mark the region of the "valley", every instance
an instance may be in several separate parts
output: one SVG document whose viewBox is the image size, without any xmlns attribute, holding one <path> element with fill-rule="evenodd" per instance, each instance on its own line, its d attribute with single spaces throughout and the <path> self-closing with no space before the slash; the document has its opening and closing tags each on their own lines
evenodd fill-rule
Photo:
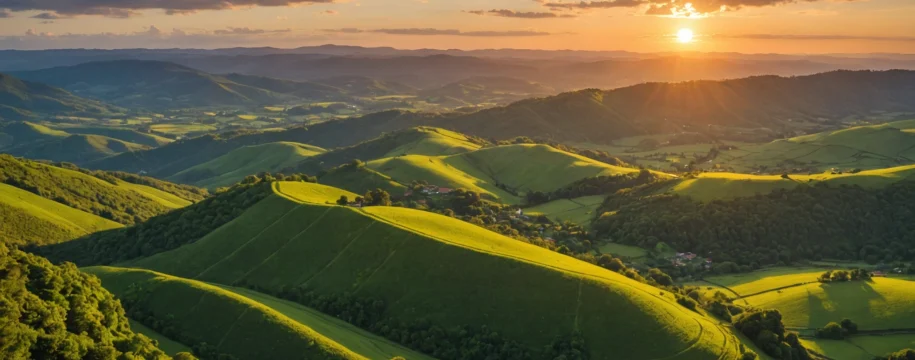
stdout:
<svg viewBox="0 0 915 360">
<path fill-rule="evenodd" d="M 915 347 L 915 226 L 915 91 L 912 59 L 829 56 L 655 54 L 500 50 L 415 50 L 328 46 L 296 49 L 256 48 L 221 49 L 62 50 L 68 58 L 42 51 L 0 51 L 0 132 L 0 323 L 0 358 L 239 360 L 256 359 L 508 360 L 676 360 L 900 360 L 892 353 Z"/>
</svg>

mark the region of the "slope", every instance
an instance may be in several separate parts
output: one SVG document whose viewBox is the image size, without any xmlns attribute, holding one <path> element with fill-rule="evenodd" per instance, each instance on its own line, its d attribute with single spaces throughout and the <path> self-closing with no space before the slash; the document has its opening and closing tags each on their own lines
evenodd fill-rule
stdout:
<svg viewBox="0 0 915 360">
<path fill-rule="evenodd" d="M 735 149 L 721 151 L 715 161 L 742 171 L 752 171 L 756 169 L 801 168 L 817 172 L 836 168 L 846 170 L 884 168 L 915 162 L 915 124 L 911 121 L 899 121 L 880 125 L 862 126 L 801 136 L 758 145 L 754 144 L 742 145 Z"/>
<path fill-rule="evenodd" d="M 245 176 L 263 172 L 277 172 L 290 167 L 303 160 L 325 152 L 325 150 L 317 147 L 291 142 L 277 142 L 239 148 L 215 159 L 180 172 L 168 178 L 169 180 L 182 183 L 187 183 L 206 188 L 213 188 L 230 185 L 242 180 Z"/>
<path fill-rule="evenodd" d="M 19 77 L 29 80 L 47 83 L 123 106 L 132 107 L 165 108 L 250 104 L 268 104 L 279 103 L 296 97 L 252 86 L 237 83 L 228 79 L 172 63 L 155 61 L 125 60 L 92 62 L 77 65 L 15 73 Z"/>
<path fill-rule="evenodd" d="M 16 122 L 0 125 L 0 150 L 13 155 L 46 160 L 82 163 L 126 152 L 139 151 L 148 149 L 151 147 L 100 135 L 83 134 L 73 135 L 64 131 L 52 129 L 43 125 L 27 122 Z"/>
<path fill-rule="evenodd" d="M 638 169 L 620 167 L 607 164 L 578 155 L 562 151 L 546 145 L 519 144 L 485 148 L 467 153 L 448 156 L 427 156 L 413 155 L 392 157 L 368 162 L 367 166 L 390 177 L 400 183 L 407 184 L 414 180 L 423 180 L 435 185 L 452 188 L 464 188 L 482 193 L 509 203 L 520 203 L 518 195 L 530 191 L 548 192 L 559 189 L 578 180 L 589 177 L 639 172 Z"/>
<path fill-rule="evenodd" d="M 0 74 L 0 120 L 22 120 L 33 117 L 38 114 L 62 114 L 96 116 L 120 111 L 120 109 L 100 102 L 82 98 L 74 95 L 62 89 L 39 83 L 21 80 L 9 75 Z"/>
<path fill-rule="evenodd" d="M 624 353 L 631 359 L 649 359 L 675 356 L 684 359 L 737 358 L 739 342 L 727 330 L 675 304 L 671 295 L 612 272 L 551 251 L 513 240 L 458 220 L 411 209 L 381 207 L 361 209 L 318 204 L 327 197 L 299 197 L 299 193 L 311 194 L 314 184 L 275 182 L 274 193 L 233 221 L 191 244 L 125 265 L 227 285 L 242 284 L 277 293 L 282 289 L 306 288 L 319 296 L 339 296 L 345 293 L 361 298 L 376 298 L 386 303 L 385 317 L 410 324 L 420 321 L 447 329 L 458 325 L 478 330 L 483 325 L 537 355 L 544 345 L 577 331 L 584 337 L 591 359 L 608 359 Z"/>
<path fill-rule="evenodd" d="M 852 173 L 833 174 L 829 172 L 811 175 L 793 174 L 789 175 L 787 179 L 777 175 L 756 175 L 729 173 L 703 173 L 691 178 L 685 178 L 671 187 L 670 192 L 702 201 L 709 201 L 751 196 L 759 194 L 766 194 L 778 189 L 792 189 L 802 185 L 813 185 L 817 183 L 826 183 L 832 185 L 856 185 L 867 188 L 880 188 L 895 183 L 915 179 L 915 164 L 890 168 L 870 170 Z"/>
<path fill-rule="evenodd" d="M 465 135 L 439 128 L 423 127 L 416 127 L 384 134 L 376 138 L 347 147 L 338 149 L 316 156 L 297 165 L 297 170 L 311 173 L 315 173 L 347 163 L 357 159 L 367 161 L 389 157 L 407 155 L 420 155 L 435 156 L 456 154 L 480 149 L 485 143 L 483 140 L 471 138 Z"/>
<path fill-rule="evenodd" d="M 328 185 L 361 194 L 371 190 L 380 189 L 384 190 L 390 194 L 397 196 L 405 192 L 407 188 L 405 185 L 398 183 L 386 175 L 380 173 L 367 167 L 364 163 L 359 162 L 355 164 L 345 164 L 331 170 L 321 175 L 318 179 L 319 183 Z"/>
<path fill-rule="evenodd" d="M 122 227 L 122 225 L 89 213 L 75 209 L 24 190 L 5 184 L 0 184 L 0 243 L 19 245 L 44 245 L 66 241 L 99 231 Z"/>
<path fill-rule="evenodd" d="M 151 318 L 160 319 L 172 318 L 172 331 L 185 342 L 198 344 L 205 343 L 215 346 L 217 352 L 243 359 L 264 358 L 267 350 L 272 357 L 288 359 L 389 359 L 396 356 L 405 356 L 411 359 L 423 359 L 424 357 L 337 320 L 300 306 L 250 291 L 212 285 L 144 270 L 109 267 L 91 267 L 84 270 L 101 277 L 103 286 L 124 299 L 131 314 L 140 312 Z"/>
<path fill-rule="evenodd" d="M 153 134 L 139 132 L 135 130 L 127 128 L 103 127 L 71 126 L 58 126 L 57 129 L 72 134 L 99 135 L 127 142 L 150 147 L 157 147 L 166 145 L 174 141 L 173 140 Z"/>
<path fill-rule="evenodd" d="M 132 183 L 107 173 L 93 173 L 75 168 L 65 168 L 0 154 L 0 182 L 41 196 L 67 206 L 123 224 L 132 224 L 189 204 L 190 202 L 164 190 L 142 184 L 142 178 L 134 179 Z M 159 186 L 168 191 L 169 187 Z"/>
</svg>

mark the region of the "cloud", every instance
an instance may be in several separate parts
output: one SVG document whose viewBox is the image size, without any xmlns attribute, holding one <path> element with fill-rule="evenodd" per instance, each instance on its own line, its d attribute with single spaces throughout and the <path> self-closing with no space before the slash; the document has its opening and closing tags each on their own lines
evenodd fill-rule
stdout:
<svg viewBox="0 0 915 360">
<path fill-rule="evenodd" d="M 70 18 L 70 16 L 64 16 L 56 14 L 56 13 L 45 12 L 33 16 L 30 18 L 49 20 L 53 20 Z"/>
<path fill-rule="evenodd" d="M 246 27 L 230 27 L 226 29 L 222 29 L 213 31 L 213 34 L 220 35 L 256 35 L 272 33 L 283 33 L 290 32 L 291 29 L 268 30 L 262 29 L 253 29 Z"/>
<path fill-rule="evenodd" d="M 181 14 L 190 13 L 200 10 L 218 10 L 257 6 L 285 6 L 306 5 L 324 3 L 332 3 L 336 0 L 83 0 L 79 1 L 67 0 L 0 0 L 0 5 L 12 11 L 43 11 L 59 16 L 95 15 L 118 18 L 126 18 L 136 15 L 138 11 L 156 9 L 165 10 L 167 14 Z"/>
<path fill-rule="evenodd" d="M 335 10 L 326 10 L 319 13 L 322 15 L 333 16 L 340 14 Z"/>
<path fill-rule="evenodd" d="M 519 37 L 542 36 L 552 35 L 552 33 L 526 30 L 508 31 L 465 31 L 454 29 L 416 28 L 404 28 L 374 29 L 366 30 L 354 28 L 342 28 L 340 29 L 325 29 L 324 32 L 353 34 L 358 33 L 377 33 L 393 35 L 435 36 L 456 36 L 479 37 Z"/>
<path fill-rule="evenodd" d="M 267 30 L 244 28 L 234 28 L 210 30 L 173 29 L 167 30 L 151 25 L 138 31 L 118 33 L 109 32 L 80 34 L 68 33 L 58 34 L 30 29 L 18 36 L 0 36 L 0 49 L 21 49 L 26 50 L 60 48 L 136 48 L 138 43 L 147 48 L 201 48 L 263 46 L 267 40 L 272 45 L 286 44 L 292 46 L 301 46 L 307 43 L 314 44 L 325 43 L 332 39 L 327 36 L 318 34 L 313 35 L 297 33 L 293 35 L 291 29 Z"/>
<path fill-rule="evenodd" d="M 0 9 L 0 18 L 11 18 L 12 16 L 11 12 L 9 10 L 5 9 Z"/>
<path fill-rule="evenodd" d="M 652 15 L 678 17 L 690 17 L 707 16 L 711 14 L 738 10 L 749 7 L 759 7 L 774 6 L 798 3 L 823 2 L 828 0 L 685 0 L 601 0 L 572 2 L 543 0 L 535 0 L 544 6 L 554 10 L 587 10 L 621 8 L 632 8 L 641 7 L 645 9 L 645 14 Z M 849 2 L 865 0 L 841 0 Z"/>
<path fill-rule="evenodd" d="M 719 35 L 713 36 L 719 38 L 743 39 L 764 40 L 817 40 L 821 41 L 826 40 L 853 40 L 876 41 L 905 42 L 915 42 L 915 36 L 880 36 L 858 35 L 822 34 L 736 34 L 734 35 Z"/>
<path fill-rule="evenodd" d="M 573 18 L 577 16 L 573 14 L 560 14 L 552 12 L 522 12 L 504 9 L 495 9 L 491 10 L 483 10 L 465 11 L 468 13 L 478 15 L 486 15 L 512 18 L 533 19 L 565 18 Z"/>
</svg>

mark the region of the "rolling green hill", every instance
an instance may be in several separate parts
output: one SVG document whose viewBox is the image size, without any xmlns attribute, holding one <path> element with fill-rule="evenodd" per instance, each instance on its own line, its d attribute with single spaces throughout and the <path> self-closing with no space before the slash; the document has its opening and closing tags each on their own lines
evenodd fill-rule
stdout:
<svg viewBox="0 0 915 360">
<path fill-rule="evenodd" d="M 598 215 L 598 210 L 606 196 L 602 195 L 595 195 L 569 199 L 561 199 L 542 204 L 524 209 L 525 214 L 531 216 L 543 215 L 554 221 L 568 221 L 586 226 Z"/>
<path fill-rule="evenodd" d="M 587 263 L 511 239 L 455 219 L 411 209 L 382 207 L 360 209 L 324 204 L 337 198 L 339 194 L 315 184 L 281 182 L 272 184 L 276 193 L 260 201 L 239 217 L 193 243 L 157 255 L 128 262 L 124 266 L 143 268 L 191 279 L 226 285 L 247 285 L 278 294 L 283 289 L 306 289 L 319 296 L 351 296 L 384 301 L 383 318 L 410 323 L 421 322 L 445 329 L 460 325 L 477 330 L 483 325 L 532 354 L 540 354 L 544 346 L 560 337 L 580 333 L 591 359 L 609 359 L 625 353 L 631 359 L 679 358 L 684 359 L 736 358 L 739 354 L 739 340 L 725 328 L 674 303 L 673 295 Z"/>
<path fill-rule="evenodd" d="M 0 74 L 0 120 L 25 120 L 41 114 L 98 115 L 102 115 L 120 111 L 120 109 L 100 102 L 82 98 L 74 95 L 62 89 L 39 83 L 21 80 L 9 75 Z"/>
<path fill-rule="evenodd" d="M 456 154 L 480 149 L 485 143 L 483 140 L 471 138 L 465 135 L 439 128 L 417 127 L 384 134 L 376 138 L 351 146 L 333 150 L 306 160 L 296 166 L 297 170 L 311 173 L 315 173 L 344 164 L 356 159 L 366 161 L 390 157 L 406 155 L 419 155 L 436 156 Z"/>
<path fill-rule="evenodd" d="M 428 358 L 347 324 L 299 305 L 246 290 L 216 286 L 197 281 L 184 279 L 144 270 L 103 267 L 92 267 L 84 270 L 101 278 L 103 286 L 125 300 L 130 315 L 141 314 L 151 319 L 173 319 L 169 330 L 173 336 L 187 343 L 213 345 L 218 353 L 231 355 L 241 359 L 263 358 L 265 350 L 269 349 L 270 356 L 285 359 L 388 359 L 398 356 L 420 360 Z"/>
<path fill-rule="evenodd" d="M 143 178 L 134 176 L 133 183 L 109 174 L 100 173 L 95 176 L 85 172 L 17 158 L 7 155 L 0 155 L 0 182 L 54 201 L 67 206 L 123 224 L 133 224 L 174 209 L 189 205 L 192 200 L 199 200 L 203 195 L 190 196 L 187 192 L 177 192 L 174 188 L 154 184 L 156 180 L 146 180 L 154 186 L 143 185 Z M 188 196 L 190 199 L 182 199 L 179 195 Z M 175 191 L 180 195 L 172 194 L 167 191 Z M 124 179 L 131 179 L 126 174 Z"/>
<path fill-rule="evenodd" d="M 398 183 L 386 175 L 383 174 L 369 168 L 362 162 L 355 164 L 345 164 L 331 170 L 320 176 L 319 183 L 324 184 L 354 192 L 360 194 L 377 189 L 382 189 L 393 195 L 399 195 L 405 192 L 407 188 L 405 185 Z"/>
<path fill-rule="evenodd" d="M 915 164 L 897 167 L 839 174 L 826 173 L 810 175 L 792 174 L 786 179 L 777 175 L 756 175 L 729 173 L 703 173 L 691 178 L 685 178 L 675 183 L 669 191 L 675 194 L 686 196 L 701 201 L 708 201 L 753 196 L 760 194 L 764 195 L 778 189 L 792 189 L 802 185 L 814 185 L 818 183 L 824 183 L 837 186 L 842 185 L 855 185 L 867 188 L 881 188 L 898 182 L 907 181 L 915 179 Z"/>
<path fill-rule="evenodd" d="M 75 209 L 24 190 L 5 184 L 0 184 L 0 243 L 19 245 L 44 245 L 66 241 L 99 231 L 122 227 L 123 225 L 80 210 Z"/>
<path fill-rule="evenodd" d="M 463 188 L 485 194 L 508 203 L 521 203 L 519 198 L 503 188 L 507 188 L 519 194 L 531 191 L 548 192 L 559 189 L 576 181 L 589 177 L 639 172 L 638 169 L 614 166 L 556 149 L 546 145 L 519 144 L 485 148 L 470 152 L 447 156 L 430 156 L 412 155 L 391 157 L 368 162 L 367 167 L 386 175 L 403 184 L 408 184 L 413 180 L 423 180 L 435 185 L 452 188 Z"/>
<path fill-rule="evenodd" d="M 47 160 L 80 163 L 84 163 L 126 152 L 148 150 L 150 146 L 129 142 L 106 136 L 80 133 L 75 135 L 62 130 L 52 129 L 43 125 L 27 122 L 16 122 L 0 125 L 0 151 L 18 156 Z M 127 133 L 121 133 L 119 137 L 128 138 Z"/>
<path fill-rule="evenodd" d="M 736 149 L 722 151 L 714 161 L 744 172 L 749 172 L 757 169 L 806 168 L 817 172 L 836 168 L 844 170 L 886 168 L 915 162 L 915 121 L 899 121 L 881 125 L 863 126 L 796 137 L 759 145 L 751 144 L 741 145 Z"/>
<path fill-rule="evenodd" d="M 168 178 L 172 182 L 187 183 L 206 188 L 213 188 L 231 185 L 241 180 L 246 176 L 262 172 L 277 172 L 290 167 L 308 158 L 324 153 L 325 150 L 317 147 L 291 142 L 278 142 L 239 148 L 213 160 L 195 166 L 180 172 Z"/>
<path fill-rule="evenodd" d="M 100 127 L 72 126 L 63 127 L 59 125 L 56 129 L 72 134 L 99 135 L 152 148 L 166 145 L 174 141 L 173 140 L 160 136 L 152 134 L 139 132 L 138 131 L 126 128 Z"/>
<path fill-rule="evenodd" d="M 306 83 L 294 83 L 277 80 L 239 75 L 225 77 L 211 74 L 172 63 L 156 61 L 117 60 L 84 63 L 78 65 L 15 73 L 21 78 L 55 85 L 84 96 L 89 96 L 127 107 L 172 108 L 246 104 L 250 105 L 282 103 L 286 101 L 301 99 L 293 93 L 298 91 L 310 95 L 319 94 L 322 98 L 326 96 L 340 96 L 336 90 L 321 85 Z M 278 92 L 290 89 L 291 93 Z M 266 86 L 270 88 L 262 88 L 257 86 Z"/>
</svg>

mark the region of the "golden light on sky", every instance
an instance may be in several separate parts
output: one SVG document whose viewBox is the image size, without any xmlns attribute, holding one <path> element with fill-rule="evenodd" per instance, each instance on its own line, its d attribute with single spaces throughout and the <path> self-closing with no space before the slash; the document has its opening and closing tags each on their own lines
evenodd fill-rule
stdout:
<svg viewBox="0 0 915 360">
<path fill-rule="evenodd" d="M 0 50 L 54 48 L 149 48 L 292 47 L 328 44 L 409 48 L 447 48 L 470 49 L 503 48 L 601 50 L 623 50 L 639 52 L 682 51 L 687 43 L 690 51 L 764 53 L 915 53 L 915 0 L 517 0 L 153 0 L 0 0 Z M 693 30 L 692 38 L 684 30 Z"/>
<path fill-rule="evenodd" d="M 677 41 L 681 43 L 690 43 L 692 42 L 694 38 L 694 34 L 692 30 L 687 28 L 681 28 L 677 33 Z"/>
</svg>

